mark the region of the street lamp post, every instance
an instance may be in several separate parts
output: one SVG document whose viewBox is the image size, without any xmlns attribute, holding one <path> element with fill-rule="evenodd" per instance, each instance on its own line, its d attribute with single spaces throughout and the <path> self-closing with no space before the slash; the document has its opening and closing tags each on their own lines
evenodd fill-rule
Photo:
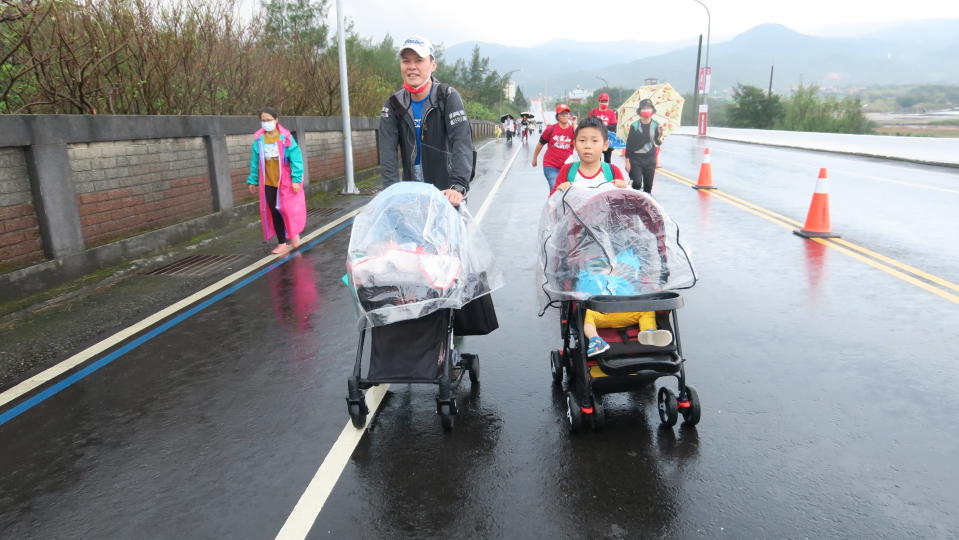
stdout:
<svg viewBox="0 0 959 540">
<path fill-rule="evenodd" d="M 345 184 L 343 194 L 358 194 L 359 192 L 355 184 L 352 144 L 352 133 L 349 101 L 348 78 L 346 55 L 346 46 L 344 34 L 345 17 L 342 8 L 341 0 L 337 0 L 336 4 L 339 72 L 341 101 L 342 127 L 344 142 Z"/>
<path fill-rule="evenodd" d="M 704 82 L 703 100 L 708 120 L 708 86 L 706 83 L 706 79 L 710 72 L 709 54 L 710 44 L 711 22 L 711 14 L 707 6 L 701 0 L 692 0 L 703 6 L 707 14 L 707 37 L 705 61 L 704 72 L 703 76 Z M 706 127 L 704 124 L 701 135 L 705 135 Z"/>
<path fill-rule="evenodd" d="M 597 76 L 595 77 L 600 80 L 604 83 L 604 88 L 610 88 L 608 83 L 604 78 Z"/>
</svg>

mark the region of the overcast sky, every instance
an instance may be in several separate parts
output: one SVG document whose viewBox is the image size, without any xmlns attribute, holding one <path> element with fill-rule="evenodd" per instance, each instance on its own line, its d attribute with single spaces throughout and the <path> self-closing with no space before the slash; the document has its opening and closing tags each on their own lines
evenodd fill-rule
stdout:
<svg viewBox="0 0 959 540">
<path fill-rule="evenodd" d="M 534 46 L 557 38 L 569 38 L 579 41 L 614 41 L 624 39 L 665 42 L 694 38 L 701 33 L 706 34 L 707 22 L 706 10 L 693 0 L 640 1 L 634 0 L 581 1 L 551 0 L 342 0 L 345 14 L 353 19 L 360 35 L 379 39 L 388 33 L 397 41 L 410 34 L 421 34 L 434 41 L 448 46 L 465 41 L 477 40 L 516 46 Z M 959 3 L 955 0 L 868 1 L 856 0 L 703 0 L 712 14 L 711 34 L 714 41 L 728 39 L 745 30 L 762 23 L 780 23 L 803 33 L 845 35 L 854 34 L 857 29 L 873 29 L 877 23 L 889 23 L 912 19 L 959 18 Z M 335 0 L 330 0 L 331 21 L 335 24 Z M 594 15 L 583 15 L 593 6 L 597 6 Z M 241 0 L 252 8 L 253 2 L 263 0 Z"/>
</svg>

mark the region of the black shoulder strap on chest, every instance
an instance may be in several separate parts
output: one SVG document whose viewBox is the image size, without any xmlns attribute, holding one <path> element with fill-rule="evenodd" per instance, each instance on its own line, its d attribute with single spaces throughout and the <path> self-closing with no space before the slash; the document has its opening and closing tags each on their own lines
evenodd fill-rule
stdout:
<svg viewBox="0 0 959 540">
<path fill-rule="evenodd" d="M 446 110 L 447 100 L 450 93 L 451 88 L 449 84 L 443 83 L 438 83 L 436 91 L 436 98 L 437 106 L 444 118 L 446 114 Z"/>
</svg>

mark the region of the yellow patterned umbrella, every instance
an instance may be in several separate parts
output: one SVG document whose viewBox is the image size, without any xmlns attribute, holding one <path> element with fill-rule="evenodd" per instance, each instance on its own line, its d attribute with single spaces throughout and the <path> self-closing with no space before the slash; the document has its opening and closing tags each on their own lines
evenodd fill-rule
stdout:
<svg viewBox="0 0 959 540">
<path fill-rule="evenodd" d="M 664 138 L 678 128 L 680 124 L 684 99 L 681 94 L 668 83 L 641 86 L 617 110 L 618 120 L 617 133 L 623 140 L 627 138 L 630 126 L 640 118 L 637 112 L 639 102 L 643 99 L 650 99 L 654 104 L 656 111 L 653 117 L 663 128 Z"/>
</svg>

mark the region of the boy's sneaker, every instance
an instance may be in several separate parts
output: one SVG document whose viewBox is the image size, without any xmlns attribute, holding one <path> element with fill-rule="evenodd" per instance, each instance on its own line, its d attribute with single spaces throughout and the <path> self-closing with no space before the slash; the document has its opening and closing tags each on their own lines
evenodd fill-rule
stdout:
<svg viewBox="0 0 959 540">
<path fill-rule="evenodd" d="M 610 345 L 602 338 L 598 336 L 590 338 L 588 343 L 587 356 L 590 357 L 600 354 L 610 349 Z"/>
<path fill-rule="evenodd" d="M 637 338 L 640 343 L 647 346 L 664 347 L 670 344 L 672 340 L 672 335 L 670 331 L 666 330 L 647 330 L 639 333 Z"/>
</svg>

